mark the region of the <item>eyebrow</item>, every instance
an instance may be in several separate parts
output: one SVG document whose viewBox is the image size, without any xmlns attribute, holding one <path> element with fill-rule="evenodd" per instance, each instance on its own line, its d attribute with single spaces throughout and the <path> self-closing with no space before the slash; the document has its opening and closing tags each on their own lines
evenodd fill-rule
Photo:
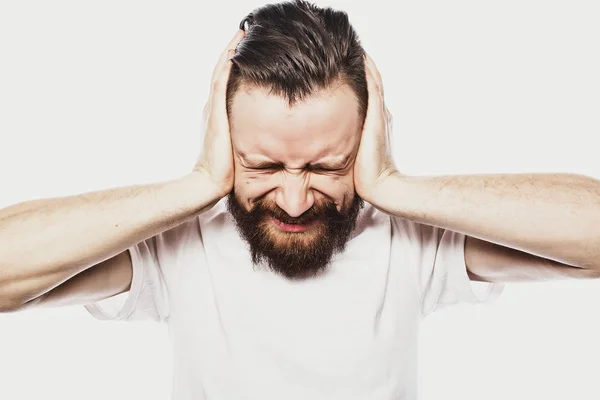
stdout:
<svg viewBox="0 0 600 400">
<path fill-rule="evenodd" d="M 309 164 L 309 168 L 327 170 L 339 170 L 343 169 L 348 165 L 349 157 L 345 156 L 341 159 L 329 161 L 325 161 Z"/>
<path fill-rule="evenodd" d="M 339 170 L 344 169 L 347 165 L 350 158 L 346 156 L 339 160 L 323 161 L 308 164 L 303 168 L 322 170 Z M 245 166 L 249 168 L 256 169 L 270 169 L 283 168 L 286 166 L 280 162 L 276 162 L 265 160 L 249 160 L 245 157 L 241 157 Z"/>
</svg>

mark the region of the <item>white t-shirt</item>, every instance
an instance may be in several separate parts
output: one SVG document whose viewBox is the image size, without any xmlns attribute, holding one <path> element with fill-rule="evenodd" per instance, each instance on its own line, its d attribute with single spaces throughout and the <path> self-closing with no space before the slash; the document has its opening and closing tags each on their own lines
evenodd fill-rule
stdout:
<svg viewBox="0 0 600 400">
<path fill-rule="evenodd" d="M 138 244 L 130 249 L 133 266 L 133 281 L 129 292 L 84 307 L 98 319 L 127 320 L 151 319 L 168 324 L 174 352 L 173 400 L 412 400 L 417 398 L 417 354 L 419 325 L 424 316 L 441 307 L 459 302 L 477 303 L 495 298 L 503 285 L 471 282 L 467 275 L 464 259 L 464 235 L 390 216 L 366 203 L 358 218 L 355 231 L 344 252 L 336 256 L 326 273 L 314 279 L 290 281 L 263 268 L 253 268 L 247 245 L 238 234 L 223 199 L 212 209 L 181 225 Z"/>
</svg>

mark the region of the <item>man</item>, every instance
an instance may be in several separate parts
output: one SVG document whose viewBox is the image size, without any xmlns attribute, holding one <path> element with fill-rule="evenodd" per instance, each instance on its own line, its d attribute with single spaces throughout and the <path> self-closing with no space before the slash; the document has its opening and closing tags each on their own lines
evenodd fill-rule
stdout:
<svg viewBox="0 0 600 400">
<path fill-rule="evenodd" d="M 437 308 L 459 302 L 477 303 L 497 296 L 504 281 L 561 277 L 597 277 L 600 272 L 600 182 L 587 177 L 569 174 L 545 174 L 409 177 L 396 169 L 389 152 L 390 121 L 383 100 L 383 83 L 372 60 L 364 52 L 345 14 L 299 2 L 262 7 L 250 15 L 225 50 L 214 71 L 210 99 L 205 110 L 205 142 L 198 163 L 190 174 L 173 181 L 24 203 L 0 210 L 0 308 L 7 312 L 43 305 L 82 304 L 97 318 L 124 320 L 148 318 L 169 324 L 175 355 L 173 399 L 416 399 L 416 352 L 419 322 Z"/>
</svg>

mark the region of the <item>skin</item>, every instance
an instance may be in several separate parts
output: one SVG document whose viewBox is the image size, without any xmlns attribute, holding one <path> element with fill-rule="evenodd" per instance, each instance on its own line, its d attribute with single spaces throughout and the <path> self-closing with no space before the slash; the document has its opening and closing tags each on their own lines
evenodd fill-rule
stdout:
<svg viewBox="0 0 600 400">
<path fill-rule="evenodd" d="M 213 73 L 210 96 L 204 111 L 204 144 L 196 164 L 190 173 L 180 179 L 151 185 L 125 187 L 66 197 L 25 202 L 0 210 L 0 254 L 0 312 L 15 311 L 35 305 L 83 304 L 127 291 L 131 282 L 131 263 L 125 249 L 144 239 L 166 230 L 205 211 L 236 188 L 249 208 L 257 197 L 265 194 L 291 217 L 329 197 L 341 208 L 354 190 L 362 198 L 387 214 L 466 234 L 465 261 L 470 279 L 492 282 L 545 280 L 565 277 L 592 278 L 600 276 L 600 181 L 586 176 L 573 174 L 513 174 L 408 177 L 395 167 L 390 150 L 390 115 L 385 106 L 382 79 L 373 61 L 366 57 L 369 105 L 363 129 L 357 134 L 350 115 L 357 110 L 343 85 L 332 86 L 291 109 L 286 108 L 280 100 L 250 89 L 240 96 L 254 96 L 257 103 L 275 107 L 280 113 L 262 121 L 269 121 L 264 133 L 256 120 L 239 110 L 234 122 L 235 142 L 233 146 L 225 104 L 227 83 L 236 46 L 245 36 L 240 29 L 221 55 Z M 306 164 L 344 159 L 356 149 L 357 135 L 360 142 L 348 170 L 327 173 L 301 170 Z M 242 153 L 279 162 L 286 168 L 272 173 L 258 174 L 240 161 Z M 322 109 L 338 116 L 334 123 Z M 265 141 L 252 141 L 252 135 L 262 135 Z M 242 129 L 251 129 L 254 133 L 244 133 Z M 33 247 L 45 251 L 30 251 Z"/>
<path fill-rule="evenodd" d="M 298 216 L 323 196 L 328 196 L 341 207 L 353 189 L 363 199 L 388 214 L 466 234 L 465 258 L 469 275 L 474 280 L 496 282 L 574 277 L 600 277 L 600 181 L 586 176 L 571 174 L 513 174 L 413 177 L 398 171 L 391 156 L 391 118 L 384 101 L 383 80 L 372 59 L 366 56 L 366 71 L 369 95 L 369 105 L 356 154 L 349 169 L 338 173 L 319 174 L 301 169 L 320 160 L 344 159 L 356 145 L 355 130 L 351 122 L 357 109 L 345 87 L 336 85 L 289 109 L 284 101 L 254 88 L 247 88 L 236 95 L 231 128 L 225 111 L 225 88 L 235 47 L 244 36 L 241 30 L 236 35 L 215 69 L 211 98 L 208 106 L 205 147 L 214 150 L 197 165 L 197 170 L 208 177 L 224 196 L 235 187 L 242 203 L 251 209 L 253 199 L 265 194 L 291 216 Z M 251 167 L 258 161 L 275 161 L 281 169 L 265 173 Z"/>
<path fill-rule="evenodd" d="M 338 211 L 342 211 L 354 197 L 353 162 L 360 142 L 361 124 L 358 108 L 358 101 L 349 86 L 343 84 L 322 90 L 306 100 L 291 107 L 284 98 L 271 95 L 264 88 L 243 88 L 233 98 L 231 113 L 231 127 L 235 169 L 235 190 L 239 200 L 248 210 L 252 208 L 253 200 L 262 196 L 274 203 L 292 217 L 298 217 L 326 197 L 334 202 Z"/>
<path fill-rule="evenodd" d="M 289 257 L 297 252 L 292 248 L 306 248 L 305 257 L 309 254 L 322 254 L 311 262 L 303 261 L 287 261 L 281 256 L 274 257 L 275 262 L 270 268 L 281 271 L 305 269 L 307 278 L 312 267 L 320 269 L 321 262 L 329 257 L 330 253 L 322 239 L 326 235 L 333 240 L 341 231 L 331 227 L 332 222 L 322 213 L 327 205 L 333 205 L 338 212 L 347 217 L 355 196 L 353 178 L 353 163 L 360 141 L 362 125 L 357 97 L 349 86 L 341 82 L 317 92 L 308 98 L 291 106 L 285 98 L 271 95 L 267 89 L 258 87 L 242 87 L 232 98 L 230 118 L 235 174 L 234 186 L 237 203 L 247 211 L 263 208 L 269 211 L 255 234 L 263 236 Z M 320 214 L 315 218 L 310 218 L 309 212 Z M 255 248 L 265 247 L 257 243 Z M 238 226 L 245 225 L 240 219 Z M 345 219 L 355 220 L 354 216 Z"/>
<path fill-rule="evenodd" d="M 567 173 L 557 174 L 483 174 L 448 176 L 415 177 L 404 174 L 396 168 L 391 158 L 389 113 L 385 107 L 382 77 L 371 58 L 367 56 L 367 75 L 370 104 L 355 167 L 355 184 L 359 195 L 380 209 L 392 215 L 466 234 L 465 257 L 468 273 L 473 280 L 496 282 L 542 280 L 567 277 L 584 278 L 596 278 L 600 276 L 600 181 L 587 176 Z"/>
</svg>

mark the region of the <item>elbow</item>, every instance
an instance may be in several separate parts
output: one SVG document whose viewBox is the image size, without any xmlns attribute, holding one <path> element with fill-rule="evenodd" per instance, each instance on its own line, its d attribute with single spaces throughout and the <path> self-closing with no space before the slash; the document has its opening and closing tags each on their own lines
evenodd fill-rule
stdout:
<svg viewBox="0 0 600 400">
<path fill-rule="evenodd" d="M 4 297 L 0 294 L 0 314 L 7 314 L 25 310 L 40 305 L 45 299 L 44 295 L 41 296 L 28 301 L 25 301 L 20 298 L 16 298 Z"/>
<path fill-rule="evenodd" d="M 583 268 L 588 272 L 589 278 L 596 279 L 600 278 L 600 265 L 597 263 L 593 264 L 591 264 L 590 266 Z"/>
<path fill-rule="evenodd" d="M 23 302 L 9 296 L 5 296 L 4 294 L 0 294 L 0 314 L 4 314 L 11 313 L 19 311 L 24 308 Z"/>
<path fill-rule="evenodd" d="M 21 310 L 22 307 L 15 305 L 5 305 L 4 303 L 0 303 L 0 314 L 8 314 L 16 312 Z"/>
<path fill-rule="evenodd" d="M 3 282 L 0 275 L 0 313 L 10 313 L 18 311 L 24 308 L 26 302 L 23 297 L 19 295 L 15 288 L 14 282 Z"/>
<path fill-rule="evenodd" d="M 2 289 L 0 286 L 0 314 L 8 313 L 12 313 L 30 308 L 39 304 L 43 301 L 45 297 L 44 295 L 28 300 L 23 297 L 8 294 L 2 291 Z"/>
</svg>

